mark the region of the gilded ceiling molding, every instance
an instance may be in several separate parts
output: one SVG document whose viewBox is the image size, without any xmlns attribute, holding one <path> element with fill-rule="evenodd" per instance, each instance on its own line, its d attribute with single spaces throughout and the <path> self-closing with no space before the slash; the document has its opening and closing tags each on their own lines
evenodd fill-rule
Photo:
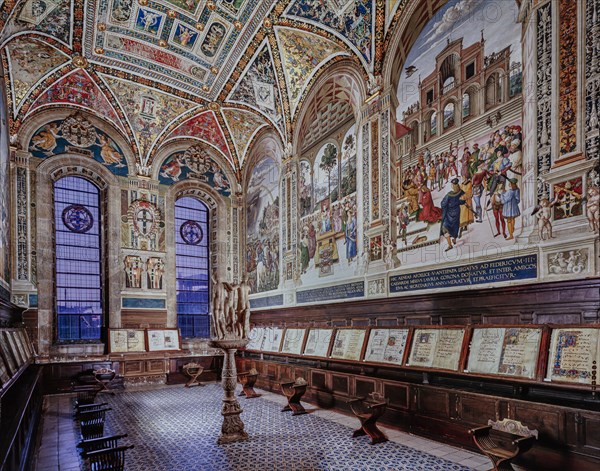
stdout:
<svg viewBox="0 0 600 471">
<path fill-rule="evenodd" d="M 221 108 L 221 113 L 231 138 L 232 143 L 235 147 L 238 160 L 238 169 L 242 168 L 248 147 L 253 138 L 262 127 L 268 126 L 267 121 L 262 118 L 262 116 L 255 113 L 243 111 L 237 108 Z"/>
</svg>

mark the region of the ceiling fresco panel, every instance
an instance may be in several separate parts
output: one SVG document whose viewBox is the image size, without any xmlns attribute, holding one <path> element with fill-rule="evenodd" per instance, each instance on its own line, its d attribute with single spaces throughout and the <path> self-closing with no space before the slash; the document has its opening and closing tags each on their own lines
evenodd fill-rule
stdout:
<svg viewBox="0 0 600 471">
<path fill-rule="evenodd" d="M 236 167 L 234 163 L 222 129 L 213 111 L 208 110 L 189 119 L 180 125 L 168 136 L 167 140 L 183 137 L 192 137 L 201 140 L 210 144 L 221 152 L 231 164 L 233 169 Z"/>
<path fill-rule="evenodd" d="M 227 101 L 237 103 L 244 104 L 256 110 L 269 118 L 278 129 L 283 133 L 285 129 L 285 122 L 281 98 L 281 93 L 276 75 L 270 48 L 266 39 L 262 46 L 250 61 L 246 69 L 228 97 Z"/>
<path fill-rule="evenodd" d="M 209 100 L 214 100 L 262 23 L 263 19 L 275 3 L 275 0 L 217 1 L 213 8 L 197 0 L 146 1 L 142 4 L 128 0 L 90 0 L 87 5 L 85 47 L 91 59 L 105 65 L 136 73 Z"/>
<path fill-rule="evenodd" d="M 99 114 L 110 121 L 118 127 L 121 131 L 126 132 L 124 127 L 116 112 L 105 95 L 100 89 L 96 83 L 88 74 L 84 69 L 77 69 L 53 84 L 44 91 L 37 99 L 29 109 L 29 114 L 40 107 L 57 104 L 71 104 L 82 107 Z"/>
<path fill-rule="evenodd" d="M 343 39 L 353 47 L 366 64 L 370 64 L 373 56 L 374 38 L 374 22 L 375 2 L 371 0 L 295 0 L 287 8 L 285 16 L 321 27 Z"/>
<path fill-rule="evenodd" d="M 51 37 L 70 47 L 72 43 L 73 3 L 71 0 L 27 0 L 16 7 L 17 9 L 6 26 L 2 33 L 2 38 L 8 38 L 16 34 L 28 31 L 37 32 Z"/>
<path fill-rule="evenodd" d="M 7 59 L 8 61 L 12 95 L 15 114 L 22 104 L 24 99 L 36 85 L 40 80 L 53 70 L 69 61 L 69 57 L 64 54 L 57 49 L 40 40 L 31 38 L 17 37 L 6 46 Z"/>
<path fill-rule="evenodd" d="M 235 144 L 240 168 L 243 166 L 248 146 L 252 139 L 261 128 L 266 125 L 266 121 L 253 113 L 233 108 L 223 108 L 222 112 L 231 135 Z"/>
<path fill-rule="evenodd" d="M 304 32 L 289 28 L 275 28 L 285 75 L 290 103 L 291 114 L 294 115 L 304 89 L 320 66 L 335 56 L 348 54 L 342 47 L 333 42 L 315 34 Z"/>
<path fill-rule="evenodd" d="M 102 76 L 102 78 L 115 96 L 127 118 L 133 130 L 139 146 L 142 162 L 146 162 L 153 145 L 157 138 L 171 122 L 181 115 L 193 109 L 197 105 L 177 97 L 134 83 L 108 76 Z"/>
</svg>

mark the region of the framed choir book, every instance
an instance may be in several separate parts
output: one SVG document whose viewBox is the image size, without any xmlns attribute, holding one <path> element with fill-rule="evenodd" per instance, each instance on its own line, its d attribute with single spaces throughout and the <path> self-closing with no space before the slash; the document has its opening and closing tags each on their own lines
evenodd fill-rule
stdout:
<svg viewBox="0 0 600 471">
<path fill-rule="evenodd" d="M 362 352 L 366 333 L 365 329 L 351 328 L 338 328 L 336 331 L 332 349 L 330 356 L 332 358 L 357 361 L 360 359 Z"/>
<path fill-rule="evenodd" d="M 409 359 L 407 366 L 429 368 L 458 371 L 464 338 L 465 332 L 465 328 L 415 328 L 412 338 L 412 342 Z"/>
<path fill-rule="evenodd" d="M 109 329 L 108 333 L 109 347 L 109 353 L 127 353 L 146 352 L 146 338 L 144 329 Z"/>
<path fill-rule="evenodd" d="M 279 352 L 280 347 L 282 339 L 283 331 L 280 327 L 267 327 L 265 330 L 264 338 L 262 346 L 262 351 L 274 353 Z"/>
<path fill-rule="evenodd" d="M 547 370 L 546 381 L 591 385 L 596 373 L 598 355 L 600 351 L 600 329 L 596 327 L 565 326 L 552 329 Z"/>
<path fill-rule="evenodd" d="M 264 338 L 265 332 L 265 327 L 253 327 L 248 335 L 249 341 L 245 348 L 246 350 L 259 351 L 261 350 Z"/>
<path fill-rule="evenodd" d="M 306 328 L 287 328 L 285 332 L 284 337 L 283 343 L 281 348 L 281 352 L 284 353 L 296 355 L 300 355 L 306 334 Z"/>
<path fill-rule="evenodd" d="M 470 373 L 511 376 L 531 379 L 535 379 L 537 369 L 542 331 L 542 327 L 475 327 L 472 334 L 466 372 Z"/>
<path fill-rule="evenodd" d="M 304 356 L 323 357 L 327 357 L 333 332 L 333 328 L 311 328 L 309 331 L 303 353 Z"/>
<path fill-rule="evenodd" d="M 10 344 L 9 344 L 7 331 L 2 330 L 0 333 L 0 355 L 4 360 L 8 373 L 12 376 L 18 371 L 19 367 L 11 350 Z"/>
<path fill-rule="evenodd" d="M 149 352 L 164 351 L 177 351 L 181 349 L 181 343 L 179 329 L 147 329 L 146 332 L 147 346 Z"/>
<path fill-rule="evenodd" d="M 401 329 L 391 328 L 372 328 L 369 333 L 369 339 L 364 357 L 365 362 L 387 363 L 402 366 L 404 357 L 409 330 L 408 328 Z"/>
</svg>

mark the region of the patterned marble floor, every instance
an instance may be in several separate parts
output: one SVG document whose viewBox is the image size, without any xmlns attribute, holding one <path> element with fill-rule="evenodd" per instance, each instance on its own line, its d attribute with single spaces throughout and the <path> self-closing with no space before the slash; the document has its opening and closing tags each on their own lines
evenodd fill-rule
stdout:
<svg viewBox="0 0 600 471">
<path fill-rule="evenodd" d="M 109 403 L 113 410 L 107 414 L 107 433 L 129 433 L 126 443 L 135 444 L 135 448 L 127 452 L 126 467 L 128 471 L 241 471 L 249 470 L 274 471 L 284 470 L 297 471 L 372 471 L 465 471 L 490 469 L 490 461 L 479 455 L 393 430 L 385 430 L 391 441 L 372 447 L 367 437 L 351 438 L 352 431 L 359 424 L 355 418 L 329 411 L 307 408 L 311 413 L 295 417 L 280 411 L 285 398 L 267 392 L 260 398 L 248 400 L 239 398 L 244 411 L 241 417 L 251 438 L 247 441 L 224 445 L 216 445 L 222 420 L 220 409 L 222 391 L 219 384 L 208 384 L 203 387 L 189 389 L 177 386 L 118 392 L 113 396 L 103 395 L 101 400 Z M 71 419 L 71 398 L 64 396 L 54 396 L 47 399 L 42 442 L 37 455 L 37 471 L 73 471 L 86 468 L 73 452 L 78 430 L 72 419 L 69 425 L 64 418 Z"/>
</svg>

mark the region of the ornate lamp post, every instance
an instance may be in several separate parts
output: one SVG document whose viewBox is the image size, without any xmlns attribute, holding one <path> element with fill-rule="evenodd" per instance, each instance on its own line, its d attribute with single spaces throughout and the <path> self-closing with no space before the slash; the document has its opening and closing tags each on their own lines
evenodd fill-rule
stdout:
<svg viewBox="0 0 600 471">
<path fill-rule="evenodd" d="M 248 343 L 248 337 L 250 322 L 250 313 L 249 298 L 250 288 L 245 278 L 238 286 L 217 280 L 213 275 L 213 296 L 211 309 L 213 337 L 209 345 L 224 350 L 224 363 L 222 373 L 222 385 L 224 392 L 222 409 L 223 423 L 220 436 L 217 442 L 218 444 L 229 443 L 248 439 L 248 435 L 244 430 L 244 424 L 240 417 L 242 410 L 235 394 L 237 382 L 237 373 L 235 361 L 235 351 Z"/>
</svg>

